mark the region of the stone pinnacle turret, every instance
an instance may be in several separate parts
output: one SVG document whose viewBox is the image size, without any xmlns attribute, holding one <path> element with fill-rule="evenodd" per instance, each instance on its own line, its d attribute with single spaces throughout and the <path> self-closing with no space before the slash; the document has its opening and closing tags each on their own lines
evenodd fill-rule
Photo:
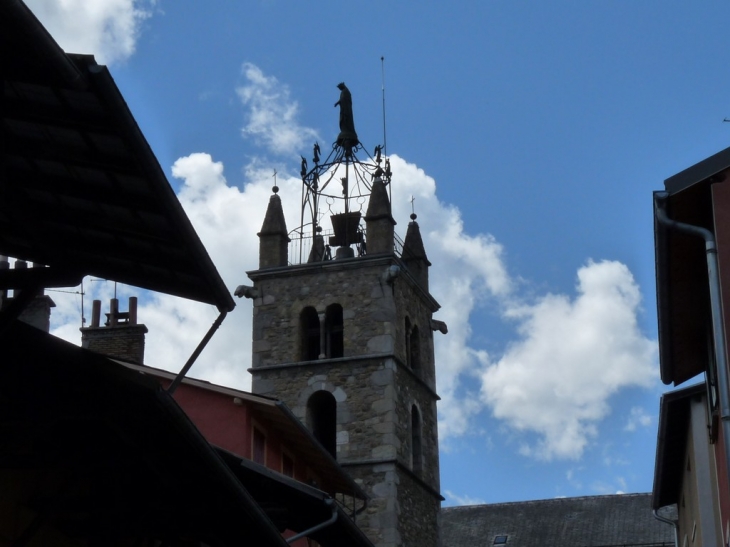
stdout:
<svg viewBox="0 0 730 547">
<path fill-rule="evenodd" d="M 278 186 L 273 187 L 274 194 L 270 199 L 261 231 L 257 234 L 260 238 L 259 259 L 259 269 L 287 266 L 288 262 L 288 248 L 289 238 L 280 197 L 278 195 Z"/>
<path fill-rule="evenodd" d="M 416 220 L 416 214 L 412 214 L 410 218 L 412 219 L 408 226 L 403 248 L 403 252 L 402 259 L 411 274 L 423 289 L 428 291 L 428 269 L 431 264 L 427 257 L 420 232 L 420 228 Z"/>
<path fill-rule="evenodd" d="M 367 211 L 365 218 L 367 230 L 367 250 L 369 254 L 393 253 L 394 245 L 394 226 L 396 223 L 391 214 L 391 206 L 385 185 L 381 177 L 377 177 L 373 183 Z"/>
</svg>

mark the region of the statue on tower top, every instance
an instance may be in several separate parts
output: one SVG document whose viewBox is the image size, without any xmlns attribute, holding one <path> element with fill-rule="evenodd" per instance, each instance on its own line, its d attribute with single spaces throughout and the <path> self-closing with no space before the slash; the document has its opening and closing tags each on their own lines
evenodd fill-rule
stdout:
<svg viewBox="0 0 730 547">
<path fill-rule="evenodd" d="M 340 106 L 340 111 L 339 122 L 340 132 L 337 139 L 337 144 L 345 148 L 351 148 L 359 144 L 359 140 L 354 125 L 354 120 L 352 106 L 352 97 L 350 92 L 344 82 L 340 82 L 337 86 L 341 91 L 339 100 L 335 103 L 335 107 Z"/>
</svg>

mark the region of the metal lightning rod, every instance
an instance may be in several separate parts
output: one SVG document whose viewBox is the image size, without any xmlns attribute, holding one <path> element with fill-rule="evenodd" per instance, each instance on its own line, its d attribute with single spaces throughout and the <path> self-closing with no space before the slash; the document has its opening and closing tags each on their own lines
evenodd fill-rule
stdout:
<svg viewBox="0 0 730 547">
<path fill-rule="evenodd" d="M 382 103 L 383 125 L 383 153 L 387 159 L 387 150 L 386 127 L 386 120 L 385 97 L 385 86 L 384 63 L 384 56 L 381 56 L 381 70 L 382 92 Z M 388 183 L 388 190 L 389 198 L 392 204 L 392 185 Z"/>
<path fill-rule="evenodd" d="M 385 87 L 384 64 L 384 56 L 381 56 L 381 68 L 382 90 L 382 102 L 383 124 L 383 151 L 387 158 L 387 152 L 386 129 L 386 120 L 385 97 Z"/>
</svg>

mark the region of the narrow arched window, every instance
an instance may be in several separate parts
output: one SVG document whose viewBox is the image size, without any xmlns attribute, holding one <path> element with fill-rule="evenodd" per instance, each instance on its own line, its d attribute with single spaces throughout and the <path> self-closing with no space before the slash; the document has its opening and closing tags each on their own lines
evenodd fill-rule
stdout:
<svg viewBox="0 0 730 547">
<path fill-rule="evenodd" d="M 332 358 L 343 357 L 344 350 L 343 325 L 343 310 L 341 305 L 337 304 L 332 304 L 326 308 L 325 322 L 326 338 L 326 354 L 328 358 Z"/>
<path fill-rule="evenodd" d="M 332 456 L 336 458 L 336 401 L 333 395 L 329 391 L 320 390 L 311 395 L 307 402 L 306 421 L 308 427 L 313 435 Z"/>
<path fill-rule="evenodd" d="M 320 352 L 320 326 L 318 314 L 313 307 L 305 307 L 302 311 L 300 317 L 301 350 L 300 355 L 301 360 L 315 360 L 319 358 Z"/>
<path fill-rule="evenodd" d="M 414 473 L 420 476 L 422 472 L 422 439 L 421 432 L 422 430 L 420 413 L 416 405 L 413 405 L 411 411 L 411 467 Z"/>
<path fill-rule="evenodd" d="M 409 338 L 410 354 L 410 365 L 412 369 L 416 372 L 420 372 L 421 364 L 420 360 L 421 356 L 420 347 L 420 339 L 418 326 L 414 325 L 411 330 Z"/>
<path fill-rule="evenodd" d="M 411 344 L 411 338 L 412 326 L 409 318 L 407 316 L 405 319 L 405 326 L 404 341 L 406 357 L 406 364 L 408 367 L 412 367 Z"/>
</svg>

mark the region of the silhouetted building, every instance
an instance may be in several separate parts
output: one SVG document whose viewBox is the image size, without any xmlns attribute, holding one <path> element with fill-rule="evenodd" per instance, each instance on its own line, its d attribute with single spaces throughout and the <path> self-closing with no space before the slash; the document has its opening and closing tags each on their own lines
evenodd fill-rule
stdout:
<svg viewBox="0 0 730 547">
<path fill-rule="evenodd" d="M 653 503 L 655 508 L 676 504 L 678 512 L 678 539 L 684 545 L 726 545 L 730 539 L 730 388 L 727 349 L 727 333 L 730 287 L 730 187 L 726 181 L 730 170 L 730 147 L 665 180 L 665 190 L 654 193 L 655 244 L 661 378 L 664 383 L 678 386 L 704 374 L 704 383 L 662 396 Z"/>
</svg>

